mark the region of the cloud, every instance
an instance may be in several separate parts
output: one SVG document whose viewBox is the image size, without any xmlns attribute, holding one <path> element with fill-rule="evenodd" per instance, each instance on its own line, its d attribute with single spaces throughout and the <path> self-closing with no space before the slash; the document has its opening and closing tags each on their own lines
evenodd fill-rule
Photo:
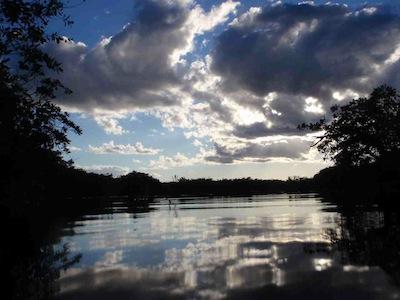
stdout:
<svg viewBox="0 0 400 300">
<path fill-rule="evenodd" d="M 78 147 L 70 145 L 71 146 L 68 146 L 69 151 L 73 152 L 77 152 L 82 151 L 82 149 Z"/>
<path fill-rule="evenodd" d="M 279 134 L 293 134 L 298 135 L 300 131 L 296 128 L 282 127 L 271 127 L 273 128 L 268 127 L 266 123 L 262 122 L 257 122 L 249 125 L 238 125 L 234 128 L 233 133 L 237 137 L 250 139 L 259 137 L 276 135 Z"/>
<path fill-rule="evenodd" d="M 400 22 L 398 16 L 379 13 L 350 12 L 346 7 L 337 5 L 326 5 L 318 6 L 305 4 L 301 5 L 284 4 L 277 6 L 254 10 L 251 18 L 242 16 L 232 23 L 229 29 L 222 33 L 217 40 L 217 46 L 213 53 L 213 70 L 222 77 L 226 89 L 232 90 L 245 89 L 257 95 L 264 96 L 271 92 L 299 95 L 324 95 L 334 89 L 342 89 L 350 86 L 363 87 L 362 79 L 378 73 L 376 68 L 380 66 L 395 52 L 399 45 Z"/>
<path fill-rule="evenodd" d="M 108 175 L 110 174 L 114 177 L 117 177 L 128 174 L 130 171 L 130 169 L 126 167 L 117 166 L 109 165 L 93 165 L 87 166 L 77 165 L 76 167 L 84 170 L 88 172 L 92 172 L 92 173 Z"/>
<path fill-rule="evenodd" d="M 192 144 L 196 147 L 200 147 L 203 146 L 203 143 L 197 139 L 195 139 Z"/>
<path fill-rule="evenodd" d="M 202 163 L 236 163 L 275 160 L 301 161 L 313 158 L 309 148 L 312 139 L 296 129 L 299 123 L 317 121 L 328 112 L 331 105 L 368 94 L 372 87 L 386 82 L 400 88 L 400 17 L 382 7 L 366 6 L 355 10 L 342 5 L 283 4 L 276 1 L 264 8 L 252 7 L 232 21 L 239 3 L 232 1 L 225 1 L 207 11 L 193 1 L 137 1 L 135 17 L 118 34 L 104 39 L 92 49 L 81 43 L 69 43 L 49 46 L 48 50 L 64 62 L 63 82 L 74 91 L 73 96 L 56 100 L 66 109 L 83 111 L 92 117 L 109 134 L 122 134 L 126 132 L 119 121 L 140 111 L 159 118 L 164 128 L 181 128 L 188 139 L 192 139 L 200 152 L 192 157 L 181 153 L 170 156 L 161 156 L 150 163 L 149 167 L 169 168 Z M 160 149 L 147 149 L 142 145 L 115 145 L 112 141 L 97 147 L 90 146 L 89 150 L 95 153 L 142 154 L 158 154 Z M 225 23 L 227 27 L 222 31 L 215 31 L 216 27 Z M 206 33 L 206 48 L 199 37 Z M 212 149 L 203 149 L 208 144 L 214 145 Z"/>
<path fill-rule="evenodd" d="M 180 167 L 183 167 L 193 165 L 197 163 L 201 163 L 202 161 L 201 157 L 197 156 L 198 157 L 189 157 L 185 155 L 178 152 L 176 155 L 172 156 L 165 156 L 163 155 L 159 156 L 157 160 L 151 160 L 149 164 L 149 169 L 162 170 Z"/>
<path fill-rule="evenodd" d="M 102 144 L 102 145 L 97 147 L 95 146 L 89 145 L 89 151 L 96 154 L 111 154 L 134 155 L 153 155 L 157 154 L 162 150 L 153 148 L 146 148 L 141 142 L 137 142 L 137 143 L 133 145 L 129 144 L 123 145 L 125 144 L 115 144 L 114 141 L 110 141 Z"/>
<path fill-rule="evenodd" d="M 233 21 L 227 30 L 217 37 L 217 45 L 212 54 L 211 71 L 221 78 L 221 85 L 225 94 L 242 105 L 252 106 L 262 112 L 272 125 L 271 130 L 283 131 L 286 127 L 289 133 L 300 122 L 318 119 L 336 100 L 332 94 L 348 93 L 361 95 L 370 92 L 371 87 L 382 83 L 385 75 L 399 59 L 400 39 L 400 20 L 398 16 L 378 7 L 353 11 L 342 5 L 313 5 L 305 4 L 299 5 L 283 4 L 261 8 L 253 8 Z M 246 99 L 239 96 L 244 93 L 252 95 Z M 266 134 L 271 131 L 263 129 Z"/>
<path fill-rule="evenodd" d="M 230 0 L 212 8 L 209 12 L 205 12 L 201 6 L 194 4 L 190 1 L 145 0 L 136 2 L 135 8 L 136 14 L 132 22 L 126 25 L 122 31 L 109 38 L 104 38 L 94 49 L 89 49 L 85 44 L 72 42 L 49 45 L 47 51 L 63 64 L 64 71 L 60 78 L 66 86 L 70 87 L 74 92 L 71 96 L 61 96 L 56 100 L 67 109 L 91 111 L 97 108 L 116 111 L 128 109 L 132 110 L 160 106 L 168 106 L 179 104 L 180 99 L 176 97 L 175 90 L 180 89 L 182 80 L 180 72 L 180 65 L 184 64 L 183 57 L 193 49 L 195 37 L 213 29 L 218 25 L 226 21 L 229 15 L 234 12 L 239 3 Z"/>
<path fill-rule="evenodd" d="M 112 267 L 122 262 L 124 252 L 122 251 L 124 250 L 117 250 L 113 251 L 107 251 L 104 255 L 102 260 L 97 260 L 94 266 L 97 268 L 107 268 Z"/>
<path fill-rule="evenodd" d="M 214 148 L 207 149 L 201 146 L 198 153 L 193 156 L 188 156 L 179 152 L 175 155 L 171 156 L 160 155 L 156 160 L 151 160 L 147 169 L 163 170 L 167 169 L 185 167 L 200 164 L 215 164 L 252 163 L 275 161 L 287 162 L 290 161 L 302 161 L 306 160 L 320 162 L 319 155 L 310 149 L 312 143 L 313 137 L 308 136 L 304 137 L 299 136 L 285 137 L 281 136 L 273 139 L 258 141 L 239 140 L 235 138 L 228 140 L 223 140 L 221 144 L 214 142 Z"/>
<path fill-rule="evenodd" d="M 100 116 L 96 115 L 95 114 L 94 119 L 98 125 L 102 127 L 106 133 L 106 134 L 121 135 L 125 133 L 127 133 L 130 131 L 125 130 L 121 125 L 120 126 L 117 119 L 107 116 Z"/>
<path fill-rule="evenodd" d="M 278 159 L 289 160 L 303 160 L 305 155 L 310 151 L 311 141 L 297 137 L 296 138 L 286 139 L 281 139 L 276 141 L 264 142 L 249 142 L 237 143 L 230 145 L 225 145 L 215 144 L 215 154 L 210 156 L 206 156 L 204 160 L 221 163 L 231 163 L 243 161 L 248 162 L 265 162 Z"/>
</svg>

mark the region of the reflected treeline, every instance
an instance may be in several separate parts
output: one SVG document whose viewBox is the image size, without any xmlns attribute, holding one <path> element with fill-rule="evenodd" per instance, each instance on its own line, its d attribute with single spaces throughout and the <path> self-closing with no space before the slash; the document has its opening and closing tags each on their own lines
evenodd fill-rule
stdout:
<svg viewBox="0 0 400 300">
<path fill-rule="evenodd" d="M 61 230 L 62 226 L 60 222 L 52 222 L 48 219 L 44 219 L 34 214 L 30 217 L 10 217 L 3 215 L 1 219 L 1 228 L 2 244 L 0 252 L 0 263 L 3 276 L 2 283 L 3 288 L 2 292 L 6 299 L 48 299 L 58 291 L 57 282 L 62 272 L 79 262 L 80 255 L 71 255 L 69 245 L 65 244 L 61 247 L 55 247 L 54 244 L 60 242 Z"/>
<path fill-rule="evenodd" d="M 342 264 L 357 267 L 367 266 L 372 267 L 377 266 L 384 270 L 391 278 L 396 285 L 400 285 L 400 217 L 398 213 L 386 211 L 370 210 L 362 210 L 360 207 L 358 212 L 343 210 L 340 222 L 339 231 L 332 230 L 328 230 L 327 233 L 332 243 L 333 249 L 339 251 Z"/>
<path fill-rule="evenodd" d="M 5 299 L 49 299 L 59 292 L 59 280 L 61 275 L 80 262 L 81 254 L 72 253 L 71 245 L 61 240 L 62 237 L 76 235 L 77 222 L 83 220 L 112 217 L 113 213 L 127 213 L 133 218 L 152 210 L 147 201 L 135 203 L 122 198 L 111 198 L 109 199 L 99 199 L 96 206 L 85 206 L 80 209 L 71 209 L 64 212 L 60 209 L 56 210 L 51 215 L 51 208 L 44 211 L 40 207 L 31 207 L 29 211 L 9 211 L 2 206 L 2 216 L 0 220 L 0 233 L 2 240 L 0 251 L 0 267 L 4 275 L 2 283 L 4 295 L 7 295 Z"/>
<path fill-rule="evenodd" d="M 59 250 L 55 250 L 53 246 L 44 246 L 35 251 L 32 248 L 32 252 L 26 252 L 23 257 L 9 257 L 13 264 L 10 271 L 10 278 L 13 281 L 11 287 L 11 295 L 12 299 L 50 299 L 59 289 L 56 281 L 60 278 L 60 273 L 80 261 L 80 255 L 70 256 L 69 251 L 68 244 L 64 244 L 63 248 Z"/>
</svg>

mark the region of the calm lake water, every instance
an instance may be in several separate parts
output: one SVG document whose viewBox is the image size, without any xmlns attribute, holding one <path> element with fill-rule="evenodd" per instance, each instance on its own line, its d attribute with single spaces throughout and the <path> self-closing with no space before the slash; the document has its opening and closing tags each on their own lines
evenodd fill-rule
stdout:
<svg viewBox="0 0 400 300">
<path fill-rule="evenodd" d="M 115 201 L 102 211 L 80 217 L 70 222 L 61 230 L 62 235 L 56 247 L 69 249 L 69 257 L 81 255 L 79 262 L 73 263 L 60 274 L 56 299 L 276 299 L 400 299 L 400 234 L 398 217 L 373 208 L 366 210 L 360 208 L 349 213 L 313 194 L 301 195 L 284 195 L 252 196 L 251 197 L 197 198 L 162 199 L 157 199 L 150 206 L 137 209 L 127 207 L 123 201 Z"/>
</svg>

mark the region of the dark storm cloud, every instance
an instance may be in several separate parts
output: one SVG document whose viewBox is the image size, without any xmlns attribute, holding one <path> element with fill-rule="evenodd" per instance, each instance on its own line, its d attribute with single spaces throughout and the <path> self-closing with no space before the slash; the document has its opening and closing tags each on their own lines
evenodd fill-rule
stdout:
<svg viewBox="0 0 400 300">
<path fill-rule="evenodd" d="M 188 9 L 177 2 L 173 3 L 165 1 L 140 1 L 137 7 L 137 14 L 133 22 L 125 26 L 123 30 L 109 39 L 105 39 L 93 49 L 88 49 L 83 43 L 72 43 L 60 46 L 50 45 L 48 51 L 62 62 L 64 70 L 61 80 L 75 92 L 71 97 L 60 99 L 60 103 L 70 107 L 87 108 L 123 109 L 131 106 L 140 107 L 149 107 L 159 105 L 173 105 L 177 100 L 166 87 L 177 84 L 180 80 L 172 66 L 170 56 L 175 49 L 186 46 L 187 36 L 181 29 L 188 17 Z"/>
<path fill-rule="evenodd" d="M 215 150 L 215 155 L 205 157 L 206 162 L 207 161 L 222 163 L 232 163 L 236 161 L 250 161 L 255 162 L 268 161 L 274 158 L 303 159 L 302 154 L 307 153 L 310 148 L 310 142 L 299 138 L 293 138 L 295 139 L 283 140 L 272 143 L 261 143 L 250 142 L 232 147 L 225 146 L 217 143 L 214 144 Z"/>
<path fill-rule="evenodd" d="M 270 128 L 263 122 L 258 122 L 248 125 L 238 125 L 234 128 L 233 133 L 236 137 L 246 138 L 250 139 L 259 137 L 277 135 L 288 135 L 292 134 L 295 135 L 300 133 L 297 128 L 283 127 L 274 127 Z"/>
<path fill-rule="evenodd" d="M 160 0 L 136 0 L 135 15 L 132 22 L 124 27 L 122 31 L 109 38 L 104 38 L 94 49 L 89 49 L 85 44 L 72 42 L 58 45 L 52 44 L 47 47 L 48 52 L 63 64 L 64 72 L 60 75 L 62 82 L 73 90 L 73 96 L 57 98 L 59 103 L 70 109 L 74 108 L 85 111 L 91 111 L 98 109 L 111 111 L 120 110 L 131 111 L 135 109 L 142 109 L 167 106 L 180 105 L 185 91 L 183 70 L 186 62 L 181 58 L 193 50 L 195 36 L 211 30 L 216 26 L 226 21 L 240 3 L 229 0 L 222 3 L 218 6 L 214 6 L 207 12 L 200 6 L 193 2 L 182 0 L 178 1 Z"/>
<path fill-rule="evenodd" d="M 212 70 L 222 77 L 225 91 L 230 92 L 244 89 L 258 96 L 263 96 L 272 91 L 289 95 L 314 96 L 325 102 L 331 101 L 332 91 L 350 88 L 357 91 L 365 91 L 371 89 L 371 83 L 379 82 L 381 75 L 379 69 L 395 50 L 400 41 L 400 18 L 385 10 L 370 7 L 357 11 L 351 11 L 344 6 L 332 5 L 317 6 L 304 4 L 300 5 L 285 4 L 272 7 L 267 7 L 258 12 L 254 10 L 243 16 L 218 37 L 213 56 Z"/>
</svg>

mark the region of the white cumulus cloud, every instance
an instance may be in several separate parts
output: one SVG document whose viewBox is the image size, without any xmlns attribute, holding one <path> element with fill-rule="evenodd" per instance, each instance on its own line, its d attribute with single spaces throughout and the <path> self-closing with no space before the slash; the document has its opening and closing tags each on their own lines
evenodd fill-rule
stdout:
<svg viewBox="0 0 400 300">
<path fill-rule="evenodd" d="M 111 154 L 134 155 L 153 155 L 157 154 L 162 150 L 154 148 L 146 147 L 140 142 L 136 142 L 135 144 L 115 144 L 114 141 L 104 143 L 99 146 L 95 146 L 89 145 L 89 151 L 96 154 Z"/>
</svg>

